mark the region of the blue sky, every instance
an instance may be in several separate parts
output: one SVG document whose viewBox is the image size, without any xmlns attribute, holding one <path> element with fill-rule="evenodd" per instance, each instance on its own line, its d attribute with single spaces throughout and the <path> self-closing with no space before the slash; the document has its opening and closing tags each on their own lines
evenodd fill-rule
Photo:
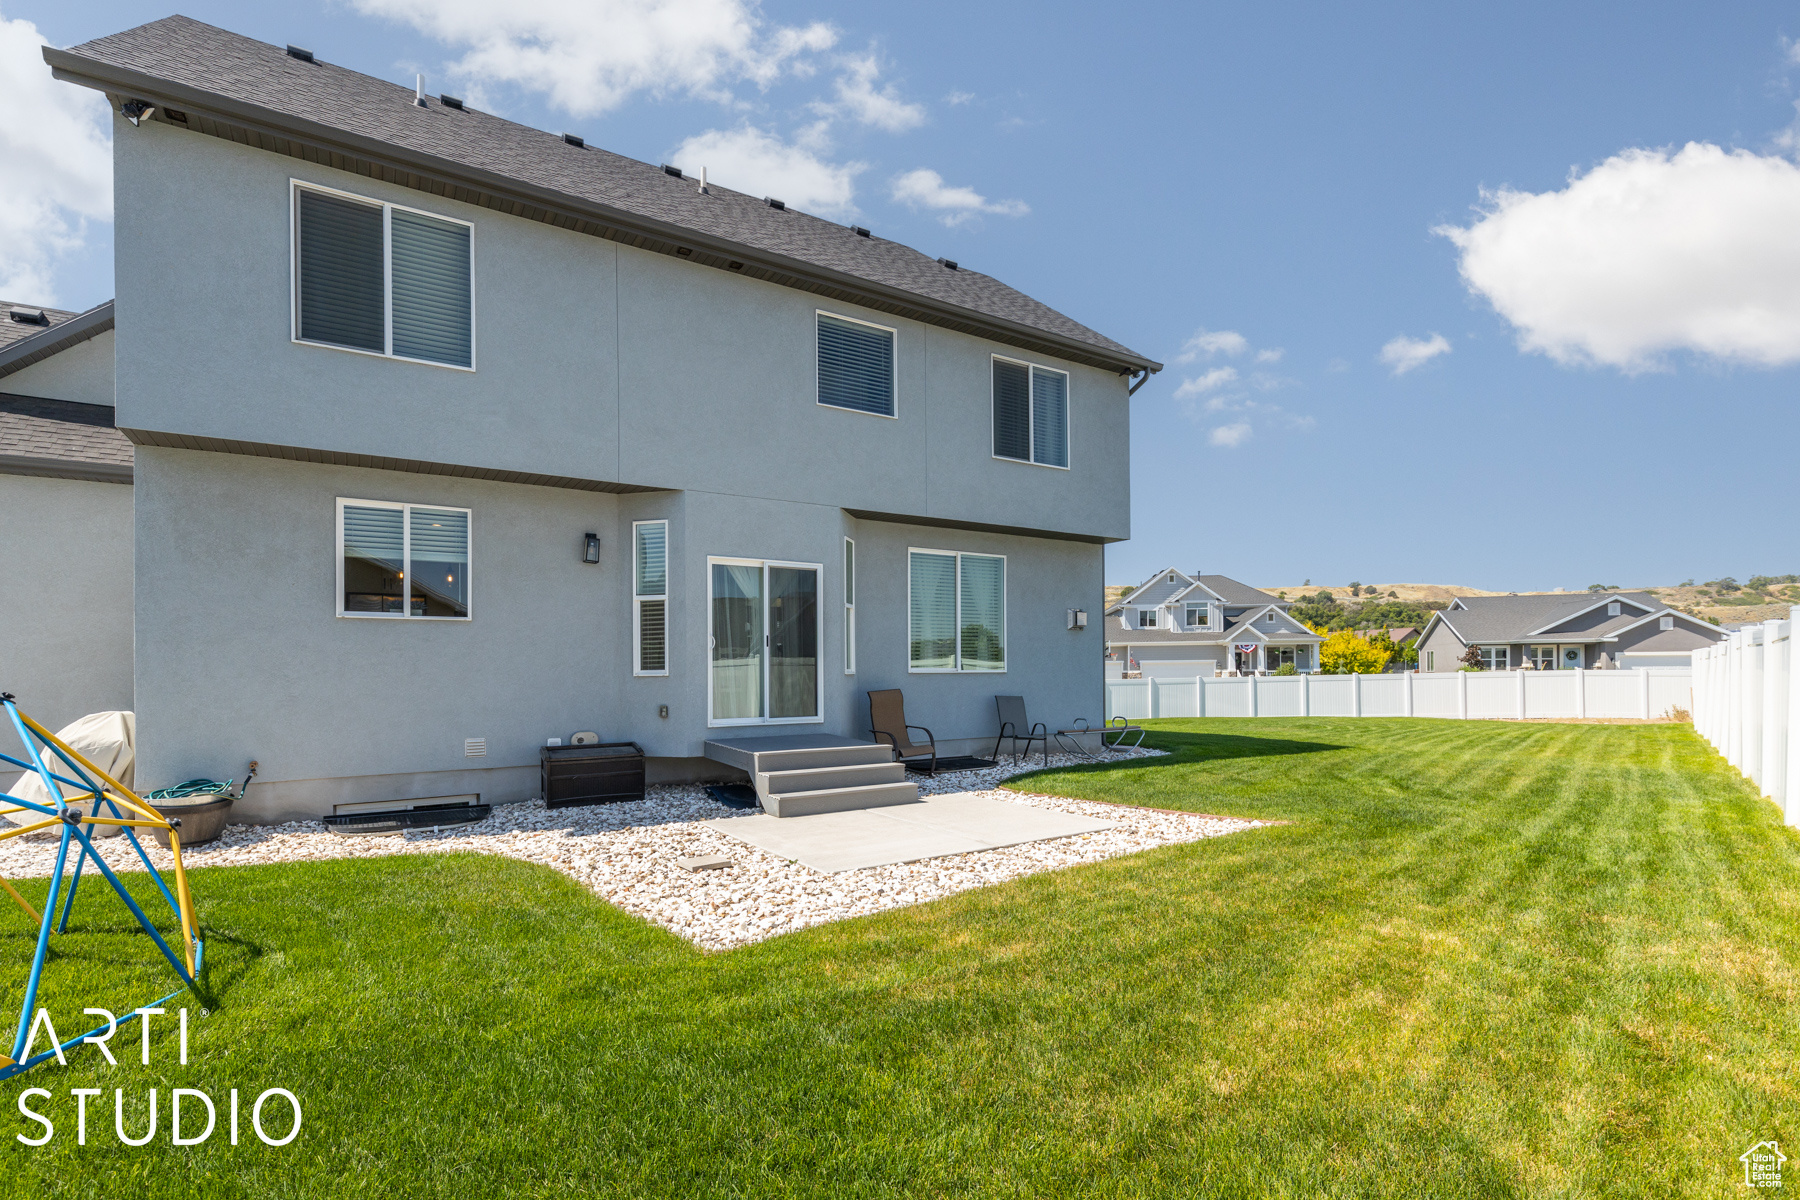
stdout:
<svg viewBox="0 0 1800 1200">
<path fill-rule="evenodd" d="M 625 37 L 626 24 L 564 28 L 549 0 L 360 0 L 354 3 L 186 3 L 185 14 L 383 77 L 464 93 L 504 115 L 654 162 L 706 156 L 721 183 L 790 196 L 1001 278 L 1170 366 L 1131 401 L 1134 538 L 1109 550 L 1108 579 L 1124 583 L 1171 563 L 1267 584 L 1362 581 L 1452 582 L 1507 591 L 1800 571 L 1793 462 L 1800 439 L 1800 253 L 1784 226 L 1800 226 L 1794 154 L 1800 13 L 1777 4 L 1510 5 L 1500 11 L 1437 5 L 869 5 L 673 0 L 680 28 Z M 61 249 L 43 259 L 58 304 L 79 308 L 110 296 L 110 227 L 71 200 Z M 0 15 L 65 46 L 166 14 L 99 0 L 0 0 Z M 631 16 L 643 0 L 605 0 L 562 10 Z M 694 67 L 695 44 L 730 61 Z"/>
</svg>

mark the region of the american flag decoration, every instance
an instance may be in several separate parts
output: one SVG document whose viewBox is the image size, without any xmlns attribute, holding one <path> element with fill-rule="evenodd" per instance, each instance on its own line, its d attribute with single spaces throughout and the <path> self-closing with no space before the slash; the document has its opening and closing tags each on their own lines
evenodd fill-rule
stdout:
<svg viewBox="0 0 1800 1200">
<path fill-rule="evenodd" d="M 1234 648 L 1236 652 L 1248 654 L 1253 653 L 1258 649 L 1258 644 L 1236 644 Z"/>
</svg>

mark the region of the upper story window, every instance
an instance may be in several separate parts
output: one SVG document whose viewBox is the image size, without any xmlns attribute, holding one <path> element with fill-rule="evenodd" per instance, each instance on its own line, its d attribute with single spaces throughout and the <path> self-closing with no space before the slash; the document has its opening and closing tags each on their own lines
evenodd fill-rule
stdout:
<svg viewBox="0 0 1800 1200">
<path fill-rule="evenodd" d="M 1664 616 L 1659 618 L 1658 626 L 1659 630 L 1668 631 L 1674 629 L 1674 618 L 1671 616 Z"/>
<path fill-rule="evenodd" d="M 293 187 L 294 269 L 294 339 L 301 342 L 473 370 L 473 312 L 472 225 L 420 211 L 297 183 Z"/>
<path fill-rule="evenodd" d="M 1265 623 L 1274 624 L 1278 623 L 1278 613 L 1274 610 L 1269 610 L 1265 615 Z"/>
<path fill-rule="evenodd" d="M 338 500 L 339 616 L 361 617 L 469 619 L 470 511 L 380 501 Z"/>
<path fill-rule="evenodd" d="M 1186 605 L 1186 625 L 1191 629 L 1206 628 L 1209 623 L 1209 605 L 1204 602 L 1191 602 Z"/>
<path fill-rule="evenodd" d="M 992 361 L 993 456 L 1061 468 L 1068 468 L 1068 407 L 1069 375 L 1063 372 L 995 356 Z"/>
<path fill-rule="evenodd" d="M 1157 628 L 1157 611 L 1153 609 L 1138 609 L 1137 614 L 1137 624 L 1139 628 Z"/>
<path fill-rule="evenodd" d="M 895 417 L 897 383 L 896 330 L 821 311 L 817 313 L 817 365 L 818 403 L 886 417 Z"/>
<path fill-rule="evenodd" d="M 1607 606 L 1607 615 L 1610 617 L 1618 617 L 1621 613 L 1621 606 L 1619 602 L 1610 602 Z"/>
</svg>

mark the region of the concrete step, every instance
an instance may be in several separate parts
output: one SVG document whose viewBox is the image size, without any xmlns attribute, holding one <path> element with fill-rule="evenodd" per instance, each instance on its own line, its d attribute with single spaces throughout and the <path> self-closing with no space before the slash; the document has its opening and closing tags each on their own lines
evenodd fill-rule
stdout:
<svg viewBox="0 0 1800 1200">
<path fill-rule="evenodd" d="M 892 748 L 879 742 L 858 744 L 755 752 L 752 774 L 768 774 L 797 770 L 890 763 L 895 761 Z"/>
<path fill-rule="evenodd" d="M 903 782 L 907 779 L 904 765 L 895 761 L 844 766 L 812 767 L 772 771 L 759 771 L 755 777 L 755 785 L 759 795 L 790 794 L 820 790 L 830 790 L 867 785 Z"/>
<path fill-rule="evenodd" d="M 823 789 L 790 794 L 772 794 L 763 799 L 764 812 L 774 817 L 794 817 L 821 813 L 856 810 L 910 803 L 919 800 L 917 785 L 907 782 L 829 789 Z"/>
</svg>

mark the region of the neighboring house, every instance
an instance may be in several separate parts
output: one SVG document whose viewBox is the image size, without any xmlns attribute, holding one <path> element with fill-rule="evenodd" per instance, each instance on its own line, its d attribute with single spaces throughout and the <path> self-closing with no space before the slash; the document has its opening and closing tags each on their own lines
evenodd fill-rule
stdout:
<svg viewBox="0 0 1800 1200">
<path fill-rule="evenodd" d="M 1389 640 L 1398 647 L 1418 637 L 1421 631 L 1416 627 L 1395 627 L 1386 630 Z"/>
<path fill-rule="evenodd" d="M 0 690 L 15 692 L 26 711 L 54 730 L 91 711 L 130 710 L 132 705 L 133 447 L 114 427 L 112 400 L 113 305 L 109 302 L 82 314 L 0 301 L 0 517 Z M 13 776 L 11 769 L 0 765 L 0 783 Z"/>
<path fill-rule="evenodd" d="M 1247 673 L 1273 671 L 1288 663 L 1303 673 L 1318 669 L 1317 647 L 1323 640 L 1289 614 L 1290 603 L 1221 575 L 1192 574 L 1166 568 L 1129 592 L 1106 612 L 1105 629 L 1110 672 L 1139 670 L 1142 674 L 1180 677 L 1228 672 Z"/>
<path fill-rule="evenodd" d="M 724 773 L 705 757 L 708 738 L 807 732 L 866 737 L 869 689 L 904 687 L 908 714 L 954 750 L 995 733 L 995 693 L 1020 694 L 1051 728 L 1103 715 L 1102 629 L 1073 617 L 1102 582 L 1103 545 L 1129 536 L 1128 394 L 1160 365 L 987 276 L 870 234 L 696 179 L 703 162 L 660 168 L 237 35 L 177 16 L 67 50 L 44 49 L 57 77 L 108 94 L 115 134 L 116 228 L 118 424 L 135 453 L 137 779 L 150 786 L 262 767 L 243 808 L 253 820 L 315 815 L 339 805 L 474 794 L 501 801 L 538 795 L 538 747 L 580 729 L 645 747 L 653 781 Z"/>
<path fill-rule="evenodd" d="M 1430 619 L 1417 643 L 1420 671 L 1456 671 L 1468 647 L 1477 646 L 1483 670 L 1689 666 L 1691 651 L 1723 639 L 1723 629 L 1674 609 L 1644 592 L 1614 592 L 1475 597 L 1460 597 Z"/>
</svg>

